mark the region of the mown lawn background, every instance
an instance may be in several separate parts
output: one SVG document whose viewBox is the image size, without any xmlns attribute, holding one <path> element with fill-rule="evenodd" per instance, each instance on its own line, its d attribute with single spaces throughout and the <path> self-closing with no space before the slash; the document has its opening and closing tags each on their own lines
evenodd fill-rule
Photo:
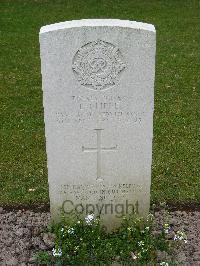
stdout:
<svg viewBox="0 0 200 266">
<path fill-rule="evenodd" d="M 25 1 L 14 0 L 10 1 L 0 1 L 0 51 L 1 55 L 0 66 L 0 122 L 1 126 L 0 135 L 1 148 L 0 161 L 0 205 L 21 203 L 26 204 L 48 202 L 47 172 L 45 146 L 41 82 L 39 48 L 38 34 L 41 26 L 67 20 L 87 18 L 115 18 L 133 20 L 154 24 L 157 31 L 157 47 L 155 93 L 154 135 L 152 177 L 152 201 L 156 203 L 162 201 L 178 203 L 200 201 L 200 161 L 199 157 L 200 149 L 199 131 L 200 125 L 200 86 L 199 82 L 200 58 L 200 2 L 196 0 L 136 0 L 77 0 L 55 1 L 45 0 Z M 33 192 L 28 189 L 35 189 Z"/>
</svg>

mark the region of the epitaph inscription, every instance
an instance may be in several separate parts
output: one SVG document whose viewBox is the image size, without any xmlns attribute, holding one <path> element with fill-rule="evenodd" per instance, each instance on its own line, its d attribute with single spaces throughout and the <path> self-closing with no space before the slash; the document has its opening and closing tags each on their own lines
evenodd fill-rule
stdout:
<svg viewBox="0 0 200 266">
<path fill-rule="evenodd" d="M 94 90 L 105 90 L 110 86 L 115 84 L 118 80 L 119 73 L 125 68 L 125 64 L 123 61 L 121 53 L 117 47 L 110 43 L 101 40 L 97 40 L 86 44 L 79 49 L 75 55 L 73 61 L 72 68 L 76 74 L 77 77 L 80 84 L 85 86 Z"/>
<path fill-rule="evenodd" d="M 91 195 L 96 195 L 97 197 L 97 202 L 105 200 L 110 199 L 110 197 L 114 199 L 118 197 L 120 194 L 124 198 L 125 198 L 130 194 L 134 195 L 138 193 L 138 192 L 142 193 L 142 186 L 135 184 L 126 183 L 106 184 L 106 185 L 100 181 L 99 183 L 91 184 L 90 185 L 84 184 L 62 184 L 59 189 L 59 193 L 60 193 L 66 197 L 66 195 L 73 195 L 73 197 L 77 200 L 81 201 L 90 200 Z"/>
</svg>

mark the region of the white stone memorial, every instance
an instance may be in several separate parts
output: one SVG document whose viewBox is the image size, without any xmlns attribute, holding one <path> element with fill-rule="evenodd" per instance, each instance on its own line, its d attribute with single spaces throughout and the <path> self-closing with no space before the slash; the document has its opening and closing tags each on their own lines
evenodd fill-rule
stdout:
<svg viewBox="0 0 200 266">
<path fill-rule="evenodd" d="M 104 19 L 69 21 L 41 27 L 40 38 L 43 95 L 49 187 L 51 212 L 54 221 L 59 221 L 61 210 L 67 215 L 73 215 L 74 211 L 84 216 L 91 212 L 100 217 L 105 225 L 110 229 L 118 226 L 123 215 L 130 214 L 134 211 L 143 216 L 149 212 L 150 198 L 153 126 L 155 58 L 156 36 L 153 25 L 131 21 Z"/>
</svg>

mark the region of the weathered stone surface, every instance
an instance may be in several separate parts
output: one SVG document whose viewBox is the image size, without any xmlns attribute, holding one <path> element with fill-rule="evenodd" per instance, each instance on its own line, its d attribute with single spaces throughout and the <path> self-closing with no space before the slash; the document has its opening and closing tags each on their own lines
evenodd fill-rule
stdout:
<svg viewBox="0 0 200 266">
<path fill-rule="evenodd" d="M 129 21 L 111 20 L 83 20 L 79 21 L 72 21 L 41 27 L 40 38 L 45 120 L 46 144 L 47 149 L 51 212 L 54 220 L 58 220 L 60 215 L 60 207 L 64 208 L 65 213 L 69 213 L 74 210 L 84 215 L 90 211 L 101 216 L 105 225 L 111 228 L 119 224 L 121 216 L 136 210 L 143 216 L 148 212 L 150 199 L 153 121 L 154 83 L 155 53 L 155 30 L 153 25 Z"/>
</svg>

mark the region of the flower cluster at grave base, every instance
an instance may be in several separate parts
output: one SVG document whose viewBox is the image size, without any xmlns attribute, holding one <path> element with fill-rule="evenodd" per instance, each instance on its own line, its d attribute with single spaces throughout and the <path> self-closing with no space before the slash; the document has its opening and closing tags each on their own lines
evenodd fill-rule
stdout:
<svg viewBox="0 0 200 266">
<path fill-rule="evenodd" d="M 38 253 L 37 258 L 38 263 L 44 265 L 112 265 L 113 262 L 117 262 L 123 265 L 172 265 L 170 255 L 173 246 L 167 238 L 170 228 L 169 224 L 164 224 L 160 231 L 155 232 L 156 225 L 154 218 L 150 214 L 146 220 L 137 218 L 132 216 L 124 217 L 121 226 L 113 232 L 108 233 L 102 225 L 100 219 L 95 218 L 94 214 L 89 214 L 83 219 L 78 219 L 75 221 L 68 221 L 63 215 L 61 224 L 54 224 L 49 227 L 49 231 L 55 235 L 55 245 L 52 251 L 42 251 Z M 176 235 L 176 239 L 172 240 L 174 244 L 178 244 L 178 240 L 186 240 L 186 235 L 182 232 L 178 231 Z M 158 256 L 159 251 L 167 254 L 166 260 L 159 260 Z"/>
</svg>

